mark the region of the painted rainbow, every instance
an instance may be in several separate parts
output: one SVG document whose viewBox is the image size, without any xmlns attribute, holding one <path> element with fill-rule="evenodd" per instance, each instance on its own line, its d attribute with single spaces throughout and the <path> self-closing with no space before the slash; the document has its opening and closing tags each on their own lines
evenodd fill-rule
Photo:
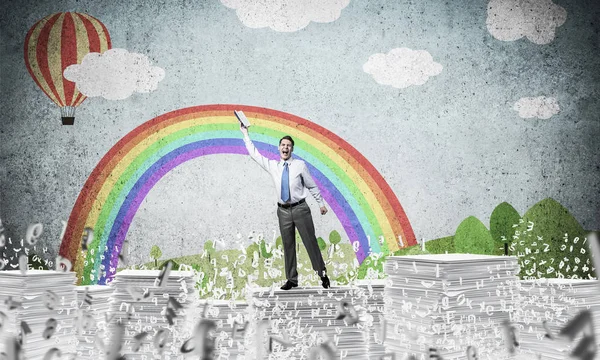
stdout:
<svg viewBox="0 0 600 360">
<path fill-rule="evenodd" d="M 82 285 L 110 282 L 114 276 L 120 253 L 130 225 L 141 203 L 152 187 L 167 173 L 178 165 L 195 158 L 215 154 L 247 154 L 234 110 L 242 110 L 252 123 L 250 135 L 255 145 L 265 157 L 278 159 L 277 143 L 281 137 L 289 133 L 295 140 L 294 156 L 305 161 L 326 202 L 338 218 L 355 250 L 358 261 L 362 263 L 369 253 L 396 251 L 402 246 L 416 245 L 416 240 L 412 228 L 396 196 L 381 175 L 360 153 L 344 140 L 319 125 L 290 114 L 265 108 L 236 105 L 205 105 L 177 110 L 157 117 L 137 127 L 111 148 L 91 173 L 78 197 L 71 213 L 58 254 L 71 262 L 78 276 L 78 283 Z M 88 246 L 87 251 L 82 251 L 81 240 L 86 227 L 94 230 L 94 239 Z"/>
</svg>

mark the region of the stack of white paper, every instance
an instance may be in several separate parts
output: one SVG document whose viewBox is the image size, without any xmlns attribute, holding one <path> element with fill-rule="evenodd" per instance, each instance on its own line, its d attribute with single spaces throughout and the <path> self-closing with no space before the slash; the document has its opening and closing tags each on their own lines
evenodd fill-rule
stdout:
<svg viewBox="0 0 600 360">
<path fill-rule="evenodd" d="M 199 306 L 201 310 L 200 319 L 205 318 L 214 321 L 216 325 L 215 349 L 214 356 L 214 360 L 225 359 L 235 360 L 240 359 L 244 359 L 244 343 L 245 331 L 250 320 L 249 310 L 247 302 L 243 301 L 209 300 L 201 300 Z M 236 331 L 235 336 L 233 333 L 235 327 Z M 198 317 L 195 322 L 198 323 Z"/>
<path fill-rule="evenodd" d="M 418 360 L 437 356 L 446 359 L 465 359 L 467 351 L 476 351 L 480 358 L 484 358 L 491 353 L 496 360 L 506 349 L 503 339 L 502 321 L 509 320 L 509 313 L 517 296 L 516 275 L 519 271 L 517 259 L 512 257 L 462 254 L 443 254 L 439 255 L 394 256 L 386 258 L 385 271 L 390 281 L 384 290 L 387 327 L 385 344 L 388 351 L 401 357 L 414 354 Z"/>
<path fill-rule="evenodd" d="M 269 337 L 275 337 L 270 358 L 277 359 L 295 359 L 306 358 L 312 350 L 316 352 L 319 347 L 330 349 L 336 359 L 368 359 L 367 334 L 365 328 L 365 310 L 359 289 L 346 286 L 326 289 L 319 287 L 298 287 L 287 291 L 265 288 L 253 289 L 250 294 L 251 318 L 251 335 L 246 337 L 246 359 L 264 358 L 268 352 Z M 344 318 L 337 319 L 342 313 Z M 264 335 L 257 337 L 257 332 Z"/>
<path fill-rule="evenodd" d="M 76 293 L 75 288 L 76 276 L 75 272 L 60 272 L 44 270 L 30 270 L 23 276 L 19 270 L 0 271 L 0 322 L 2 326 L 0 333 L 0 353 L 6 351 L 5 346 L 7 339 L 16 336 L 20 333 L 24 335 L 23 349 L 24 358 L 30 360 L 43 359 L 46 353 L 56 347 L 64 357 L 75 354 L 75 339 L 76 305 Z"/>
<path fill-rule="evenodd" d="M 600 294 L 598 280 L 543 279 L 520 281 L 520 296 L 517 308 L 513 317 L 514 325 L 518 332 L 517 336 L 522 351 L 530 354 L 541 355 L 543 359 L 565 359 L 578 343 L 581 333 L 577 336 L 576 340 L 571 344 L 568 339 L 559 337 L 560 330 L 583 310 L 590 310 L 592 314 L 592 321 L 595 331 L 596 341 L 600 346 Z"/>
<path fill-rule="evenodd" d="M 152 359 L 156 356 L 171 359 L 183 359 L 184 357 L 180 350 L 184 342 L 192 337 L 193 323 L 198 306 L 198 295 L 194 288 L 195 282 L 192 272 L 171 271 L 169 277 L 165 276 L 161 287 L 159 277 L 159 270 L 125 270 L 117 273 L 111 285 L 114 289 L 111 306 L 107 337 L 109 342 L 119 333 L 120 326 L 124 326 L 123 345 L 121 353 L 128 359 Z"/>
<path fill-rule="evenodd" d="M 77 333 L 77 359 L 96 359 L 103 355 L 97 345 L 95 340 L 97 335 L 102 341 L 106 342 L 107 340 L 104 336 L 106 329 L 106 322 L 110 315 L 110 307 L 113 287 L 105 285 L 94 285 L 90 286 L 81 286 L 77 287 L 78 316 Z"/>
<path fill-rule="evenodd" d="M 368 337 L 368 358 L 374 360 L 378 360 L 387 352 L 384 343 L 384 339 L 386 335 L 385 330 L 385 315 L 384 292 L 386 280 L 359 280 L 356 283 L 362 296 L 362 304 L 366 311 L 366 330 Z"/>
</svg>

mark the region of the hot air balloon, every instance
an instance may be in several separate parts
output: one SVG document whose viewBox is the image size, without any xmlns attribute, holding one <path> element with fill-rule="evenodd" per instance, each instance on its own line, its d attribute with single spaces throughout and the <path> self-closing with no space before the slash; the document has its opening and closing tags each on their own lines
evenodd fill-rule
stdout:
<svg viewBox="0 0 600 360">
<path fill-rule="evenodd" d="M 111 41 L 106 27 L 97 19 L 84 13 L 64 12 L 49 15 L 35 23 L 27 33 L 24 48 L 25 63 L 30 74 L 42 91 L 55 103 L 60 107 L 63 125 L 74 125 L 75 108 L 85 100 L 86 96 L 79 92 L 74 83 L 64 78 L 63 73 L 68 66 L 81 63 L 86 54 L 93 52 L 101 53 L 111 48 Z"/>
</svg>

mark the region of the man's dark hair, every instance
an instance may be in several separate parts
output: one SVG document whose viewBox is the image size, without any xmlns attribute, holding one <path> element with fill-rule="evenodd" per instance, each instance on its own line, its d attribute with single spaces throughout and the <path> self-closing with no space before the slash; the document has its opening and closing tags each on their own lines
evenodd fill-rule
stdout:
<svg viewBox="0 0 600 360">
<path fill-rule="evenodd" d="M 281 143 L 281 141 L 285 139 L 288 140 L 292 143 L 292 148 L 294 145 L 294 141 L 291 136 L 287 135 L 283 137 L 282 137 L 279 142 L 279 146 Z"/>
</svg>

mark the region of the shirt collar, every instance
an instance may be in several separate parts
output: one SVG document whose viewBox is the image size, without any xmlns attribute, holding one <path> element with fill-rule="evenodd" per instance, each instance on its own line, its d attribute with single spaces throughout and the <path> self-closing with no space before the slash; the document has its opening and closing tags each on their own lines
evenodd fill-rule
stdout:
<svg viewBox="0 0 600 360">
<path fill-rule="evenodd" d="M 287 164 L 291 164 L 293 160 L 293 158 L 291 155 L 290 158 L 288 160 L 282 160 L 281 157 L 279 163 L 282 167 L 286 161 L 289 163 Z"/>
</svg>

